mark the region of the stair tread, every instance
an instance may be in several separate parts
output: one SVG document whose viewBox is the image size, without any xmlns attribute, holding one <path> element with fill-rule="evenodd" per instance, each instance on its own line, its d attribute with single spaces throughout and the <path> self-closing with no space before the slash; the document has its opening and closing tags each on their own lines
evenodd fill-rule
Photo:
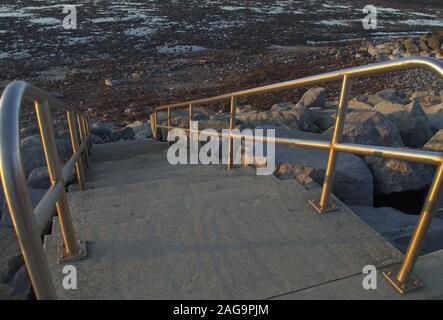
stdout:
<svg viewBox="0 0 443 320">
<path fill-rule="evenodd" d="M 45 247 L 57 292 L 61 299 L 264 299 L 284 293 L 311 287 L 335 279 L 339 279 L 361 273 L 362 268 L 369 264 L 380 267 L 400 261 L 402 255 L 344 206 L 338 211 L 325 215 L 314 214 L 307 201 L 318 192 L 297 193 L 297 199 L 293 199 L 296 206 L 290 210 L 276 201 L 257 200 L 253 205 L 247 202 L 235 202 L 212 208 L 195 208 L 152 215 L 147 219 L 98 227 L 81 228 L 78 233 L 80 238 L 88 241 L 88 259 L 71 263 L 77 267 L 78 281 L 77 290 L 66 290 L 62 288 L 63 266 L 56 263 L 59 235 L 45 238 Z"/>
</svg>

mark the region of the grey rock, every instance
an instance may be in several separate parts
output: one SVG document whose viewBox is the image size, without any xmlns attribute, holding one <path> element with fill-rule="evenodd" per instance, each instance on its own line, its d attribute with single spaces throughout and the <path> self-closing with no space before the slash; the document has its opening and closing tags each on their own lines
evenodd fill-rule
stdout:
<svg viewBox="0 0 443 320">
<path fill-rule="evenodd" d="M 126 126 L 132 129 L 134 133 L 134 138 L 137 139 L 143 139 L 147 138 L 152 137 L 152 132 L 151 128 L 149 124 L 141 121 L 136 121 Z"/>
<path fill-rule="evenodd" d="M 99 137 L 102 139 L 105 139 L 110 137 L 112 132 L 112 130 L 110 127 L 102 125 L 96 124 L 90 129 L 90 133 Z"/>
<path fill-rule="evenodd" d="M 18 272 L 23 265 L 23 260 L 15 231 L 14 229 L 0 227 L 0 283 L 7 284 L 13 279 L 14 274 Z"/>
<path fill-rule="evenodd" d="M 408 39 L 404 41 L 403 44 L 405 48 L 406 53 L 412 55 L 419 54 L 420 50 L 418 46 L 415 44 L 414 40 L 410 39 Z"/>
<path fill-rule="evenodd" d="M 113 130 L 111 134 L 111 141 L 117 141 L 122 139 L 125 140 L 129 140 L 133 139 L 135 135 L 133 129 L 129 127 L 124 127 L 126 128 L 121 128 Z"/>
<path fill-rule="evenodd" d="M 35 208 L 36 206 L 43 197 L 45 194 L 47 190 L 35 189 L 28 187 L 28 191 L 31 201 L 33 207 Z M 1 221 L 1 227 L 9 228 L 13 228 L 13 224 L 10 216 L 9 209 L 6 203 L 7 202 L 3 203 Z"/>
<path fill-rule="evenodd" d="M 405 97 L 401 96 L 399 92 L 395 89 L 387 89 L 380 91 L 373 95 L 368 95 L 367 98 L 366 102 L 374 106 L 382 102 L 388 101 L 389 102 L 393 103 L 404 104 L 408 103 L 408 99 Z"/>
<path fill-rule="evenodd" d="M 338 159 L 333 188 L 333 193 L 347 204 L 372 205 L 373 199 L 373 179 L 370 171 L 362 159 L 357 156 L 350 154 L 340 154 Z M 277 175 L 285 177 L 294 176 L 300 182 L 306 181 L 310 184 L 312 183 L 305 178 L 308 176 L 314 181 L 319 184 L 323 184 L 327 162 L 329 154 L 327 151 L 297 148 L 283 145 L 276 145 L 276 163 L 278 167 Z M 279 137 L 304 139 L 329 140 L 325 136 L 318 134 L 302 132 L 297 130 L 288 130 L 276 129 L 276 136 Z"/>
<path fill-rule="evenodd" d="M 318 107 L 322 108 L 325 106 L 327 94 L 326 88 L 318 87 L 316 88 L 312 88 L 307 91 L 302 97 L 300 101 L 296 104 L 307 108 L 314 107 Z"/>
<path fill-rule="evenodd" d="M 91 139 L 93 144 L 101 144 L 105 143 L 103 139 L 98 136 L 94 134 L 91 134 Z"/>
<path fill-rule="evenodd" d="M 46 161 L 41 139 L 38 135 L 27 137 L 21 140 L 21 154 L 25 172 L 27 177 L 34 168 L 44 167 L 46 165 Z M 70 141 L 66 140 L 56 140 L 57 147 L 60 159 L 63 163 L 67 162 L 72 155 L 72 149 Z"/>
<path fill-rule="evenodd" d="M 438 105 L 431 106 L 424 108 L 424 111 L 432 127 L 438 130 L 443 129 L 443 103 Z"/>
<path fill-rule="evenodd" d="M 424 145 L 423 149 L 432 151 L 443 152 L 443 129 L 441 129 Z"/>
<path fill-rule="evenodd" d="M 375 194 L 388 194 L 394 192 L 423 189 L 429 185 L 432 179 L 432 174 L 428 168 L 424 165 L 411 163 L 390 159 L 386 159 L 370 156 L 365 156 L 364 158 L 374 178 L 374 190 Z M 404 147 L 398 127 L 386 117 L 376 111 L 356 110 L 347 115 L 343 132 L 343 142 L 367 145 L 397 147 Z M 332 132 L 331 129 L 322 134 L 331 136 Z"/>
<path fill-rule="evenodd" d="M 51 185 L 50 180 L 49 173 L 47 167 L 39 167 L 41 168 L 37 168 L 33 169 L 28 177 L 27 182 L 28 186 L 35 189 L 45 189 L 45 190 L 49 189 L 50 185 Z"/>
<path fill-rule="evenodd" d="M 376 208 L 365 206 L 350 206 L 351 209 L 364 221 L 387 240 L 401 251 L 405 252 L 409 243 L 412 234 L 418 222 L 419 216 L 406 214 L 398 210 L 388 207 Z M 424 245 L 422 254 L 424 254 L 439 250 L 443 248 L 443 219 L 434 218 L 428 235 Z"/>
<path fill-rule="evenodd" d="M 255 127 L 259 126 L 268 125 L 278 128 L 293 129 L 298 129 L 306 131 L 315 132 L 320 132 L 320 129 L 316 125 L 312 123 L 310 116 L 309 110 L 301 106 L 297 105 L 292 107 L 290 111 L 272 111 L 252 112 L 248 114 L 241 118 L 244 123 L 244 127 Z"/>
<path fill-rule="evenodd" d="M 311 109 L 311 114 L 312 122 L 319 128 L 323 131 L 327 130 L 333 126 L 335 125 L 335 120 L 336 110 L 322 110 L 314 112 Z"/>
</svg>

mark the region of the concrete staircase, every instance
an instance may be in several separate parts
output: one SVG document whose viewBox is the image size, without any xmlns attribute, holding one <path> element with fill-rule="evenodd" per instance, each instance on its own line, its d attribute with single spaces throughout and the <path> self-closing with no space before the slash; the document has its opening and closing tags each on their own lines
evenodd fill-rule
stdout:
<svg viewBox="0 0 443 320">
<path fill-rule="evenodd" d="M 71 263 L 77 268 L 78 290 L 66 290 L 62 288 L 63 265 L 57 265 L 57 251 L 61 238 L 58 220 L 54 220 L 53 233 L 45 238 L 45 248 L 59 297 L 63 299 L 260 299 L 290 297 L 301 298 L 305 290 L 319 288 L 343 281 L 356 278 L 354 287 L 364 298 L 365 292 L 361 285 L 362 269 L 367 264 L 382 268 L 398 264 L 403 255 L 370 228 L 338 200 L 341 210 L 323 215 L 315 214 L 307 201 L 319 195 L 320 190 L 307 190 L 293 180 L 278 180 L 273 176 L 257 176 L 253 168 L 238 168 L 228 171 L 218 166 L 188 165 L 172 166 L 166 160 L 167 144 L 150 141 L 130 141 L 95 146 L 88 173 L 88 191 L 69 191 L 72 216 L 79 238 L 88 241 L 88 259 Z M 397 293 L 386 284 L 384 297 L 397 297 Z"/>
</svg>

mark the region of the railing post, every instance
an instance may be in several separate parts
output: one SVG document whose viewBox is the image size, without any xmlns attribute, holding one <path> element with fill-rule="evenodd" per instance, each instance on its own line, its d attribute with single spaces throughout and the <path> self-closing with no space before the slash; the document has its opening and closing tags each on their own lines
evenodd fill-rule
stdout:
<svg viewBox="0 0 443 320">
<path fill-rule="evenodd" d="M 390 271 L 383 273 L 389 282 L 394 286 L 396 290 L 403 294 L 423 286 L 421 282 L 412 272 L 427 236 L 428 231 L 440 202 L 441 196 L 441 190 L 443 186 L 443 160 L 439 165 L 421 212 L 417 226 L 412 236 L 406 253 L 403 262 L 396 275 L 394 271 Z"/>
<path fill-rule="evenodd" d="M 191 104 L 189 104 L 189 129 L 191 130 L 192 125 L 191 125 L 193 117 L 193 105 Z"/>
<path fill-rule="evenodd" d="M 337 151 L 335 149 L 335 145 L 341 141 L 345 120 L 352 83 L 352 80 L 346 75 L 344 75 L 342 85 L 339 104 L 337 113 L 337 117 L 335 125 L 334 132 L 331 143 L 330 151 L 320 200 L 314 199 L 309 201 L 312 206 L 320 213 L 330 212 L 337 209 L 334 203 L 330 202 L 330 195 L 334 181 L 334 177 L 338 155 Z"/>
<path fill-rule="evenodd" d="M 88 118 L 85 115 L 84 117 L 85 121 L 85 125 L 86 133 L 88 141 L 88 147 L 89 155 L 91 155 L 92 149 L 93 148 L 92 144 L 92 140 L 90 134 L 90 130 Z"/>
<path fill-rule="evenodd" d="M 237 98 L 233 96 L 231 96 L 230 103 L 230 116 L 229 133 L 228 154 L 228 160 L 227 169 L 229 170 L 232 168 L 233 164 L 234 153 L 233 146 L 233 137 L 231 136 L 233 128 L 235 127 L 236 119 L 236 114 Z"/>
<path fill-rule="evenodd" d="M 82 120 L 82 116 L 81 114 L 77 114 L 77 118 L 78 126 L 80 133 L 80 139 L 82 144 L 86 141 L 87 137 L 87 136 L 84 125 L 84 121 Z M 89 155 L 87 151 L 86 150 L 83 152 L 84 166 L 87 167 L 89 166 Z"/>
<path fill-rule="evenodd" d="M 42 142 L 47 164 L 49 174 L 52 186 L 53 185 L 58 182 L 63 182 L 63 177 L 60 162 L 54 131 L 52 124 L 48 102 L 41 103 L 36 100 L 35 105 L 38 123 L 40 128 Z M 56 204 L 57 211 L 59 218 L 62 233 L 64 242 L 60 248 L 59 255 L 59 261 L 71 261 L 84 258 L 86 254 L 85 242 L 77 241 L 76 238 L 69 208 L 66 192 L 63 189 Z"/>
<path fill-rule="evenodd" d="M 154 126 L 152 127 L 153 131 L 153 136 L 156 141 L 160 140 L 158 138 L 158 133 L 157 129 L 158 123 L 158 114 L 157 107 L 154 112 Z"/>
<path fill-rule="evenodd" d="M 70 130 L 71 142 L 74 155 L 78 150 L 80 146 L 78 133 L 75 119 L 75 115 L 72 111 L 68 111 L 67 113 L 69 129 Z M 80 156 L 76 163 L 76 172 L 77 178 L 79 185 L 80 190 L 85 190 L 85 177 L 83 165 Z"/>
<path fill-rule="evenodd" d="M 167 137 L 169 137 L 169 134 L 171 126 L 171 112 L 169 106 L 167 109 L 167 127 L 168 125 L 167 133 Z"/>
</svg>

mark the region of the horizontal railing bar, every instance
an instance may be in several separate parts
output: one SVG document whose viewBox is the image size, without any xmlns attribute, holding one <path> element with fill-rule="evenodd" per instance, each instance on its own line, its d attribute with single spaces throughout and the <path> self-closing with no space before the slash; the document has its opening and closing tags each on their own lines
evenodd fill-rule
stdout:
<svg viewBox="0 0 443 320">
<path fill-rule="evenodd" d="M 85 140 L 75 154 L 73 154 L 69 160 L 62 169 L 63 181 L 65 184 L 68 183 L 70 177 L 75 168 L 75 166 L 80 156 L 86 147 L 88 143 L 88 139 L 85 139 Z"/>
<path fill-rule="evenodd" d="M 56 202 L 57 202 L 60 195 L 64 187 L 64 183 L 58 182 L 50 187 L 43 197 L 34 210 L 34 213 L 36 218 L 38 229 L 39 234 L 42 234 L 48 223 L 55 209 Z"/>
<path fill-rule="evenodd" d="M 216 102 L 229 99 L 232 97 L 240 97 L 249 95 L 266 93 L 278 90 L 289 89 L 294 87 L 312 85 L 320 83 L 325 83 L 342 79 L 345 75 L 351 78 L 355 78 L 363 76 L 374 75 L 382 73 L 420 67 L 432 70 L 443 76 L 442 68 L 442 64 L 433 59 L 425 57 L 412 57 L 408 58 L 377 63 L 364 66 L 354 67 L 337 71 L 306 77 L 299 79 L 269 85 L 230 93 L 208 98 L 161 106 L 155 109 L 159 111 L 169 108 L 188 107 L 190 103 L 193 105 Z"/>
<path fill-rule="evenodd" d="M 437 165 L 443 161 L 443 153 L 420 150 L 411 150 L 389 147 L 343 143 L 339 143 L 334 146 L 337 152 L 350 153 L 354 154 L 365 155 L 401 160 L 433 165 Z M 331 146 L 331 143 L 327 141 L 318 140 L 287 138 L 281 138 L 277 137 L 273 138 L 233 133 L 232 134 L 219 132 L 207 131 L 198 131 L 199 135 L 212 136 L 217 136 L 220 138 L 229 138 L 230 136 L 236 139 L 241 139 L 265 142 L 273 142 L 276 144 L 282 144 L 305 148 L 313 148 L 323 150 L 329 150 Z M 179 129 L 187 132 L 192 131 L 188 128 L 170 127 L 170 129 Z M 166 126 L 158 125 L 159 128 L 169 128 Z M 196 129 L 191 132 L 197 133 Z"/>
<path fill-rule="evenodd" d="M 419 150 L 410 150 L 388 147 L 374 146 L 370 145 L 348 144 L 344 144 L 340 143 L 335 145 L 336 151 L 341 152 L 372 156 L 380 157 L 413 162 L 433 165 L 437 165 L 443 161 L 443 153 Z"/>
</svg>

